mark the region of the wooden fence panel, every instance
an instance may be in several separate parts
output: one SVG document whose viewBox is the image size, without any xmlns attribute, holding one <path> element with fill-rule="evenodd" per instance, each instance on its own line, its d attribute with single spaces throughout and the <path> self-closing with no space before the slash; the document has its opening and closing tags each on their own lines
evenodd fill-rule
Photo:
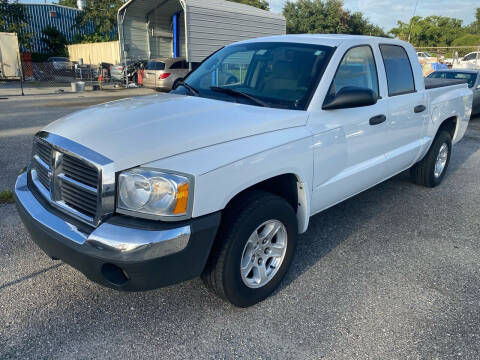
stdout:
<svg viewBox="0 0 480 360">
<path fill-rule="evenodd" d="M 102 62 L 114 64 L 120 63 L 119 41 L 113 41 L 109 42 L 93 43 L 68 45 L 68 49 L 69 55 L 71 61 L 77 61 L 82 58 L 84 64 L 96 65 Z"/>
</svg>

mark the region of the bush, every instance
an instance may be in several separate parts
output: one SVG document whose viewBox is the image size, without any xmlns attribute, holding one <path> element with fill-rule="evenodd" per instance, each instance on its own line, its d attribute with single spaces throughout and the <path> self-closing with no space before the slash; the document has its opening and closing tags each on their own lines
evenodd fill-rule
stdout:
<svg viewBox="0 0 480 360">
<path fill-rule="evenodd" d="M 0 192 L 0 204 L 5 203 L 14 203 L 14 197 L 12 191 L 8 190 L 3 190 L 5 191 Z"/>
<path fill-rule="evenodd" d="M 453 42 L 453 46 L 473 46 L 471 47 L 479 46 L 480 48 L 480 35 L 468 34 L 467 34 L 458 38 Z"/>
</svg>

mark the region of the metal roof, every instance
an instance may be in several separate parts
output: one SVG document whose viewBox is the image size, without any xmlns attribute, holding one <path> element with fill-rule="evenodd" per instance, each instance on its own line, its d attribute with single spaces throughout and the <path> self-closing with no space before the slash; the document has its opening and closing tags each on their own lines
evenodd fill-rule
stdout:
<svg viewBox="0 0 480 360">
<path fill-rule="evenodd" d="M 283 15 L 264 10 L 251 6 L 231 1 L 223 0 L 179 0 L 183 7 L 194 6 L 207 9 L 214 9 L 226 11 L 231 11 L 237 13 L 255 15 L 274 19 L 285 20 Z M 119 13 L 123 12 L 125 9 L 130 8 L 134 5 L 135 12 L 146 15 L 154 8 L 162 5 L 169 0 L 158 1 L 155 2 L 151 0 L 129 0 L 119 9 Z"/>
</svg>

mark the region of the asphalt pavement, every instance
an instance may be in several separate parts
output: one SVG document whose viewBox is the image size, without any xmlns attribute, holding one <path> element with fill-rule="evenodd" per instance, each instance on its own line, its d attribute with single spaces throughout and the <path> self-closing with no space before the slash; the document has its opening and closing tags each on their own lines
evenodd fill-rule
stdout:
<svg viewBox="0 0 480 360">
<path fill-rule="evenodd" d="M 246 309 L 235 308 L 209 293 L 198 279 L 159 290 L 136 293 L 120 293 L 89 282 L 82 274 L 60 262 L 51 260 L 32 243 L 18 216 L 14 205 L 0 205 L 0 359 L 21 358 L 48 359 L 136 358 L 201 359 L 218 358 L 275 359 L 480 359 L 480 118 L 472 120 L 466 138 L 455 147 L 448 173 L 442 185 L 434 189 L 428 189 L 412 184 L 404 173 L 312 218 L 308 232 L 301 235 L 294 263 L 280 289 L 271 297 L 256 306 Z M 0 100 L 0 189 L 12 188 L 17 172 L 30 158 L 32 135 L 44 125 L 75 110 L 111 98 L 50 96 L 38 98 Z"/>
</svg>

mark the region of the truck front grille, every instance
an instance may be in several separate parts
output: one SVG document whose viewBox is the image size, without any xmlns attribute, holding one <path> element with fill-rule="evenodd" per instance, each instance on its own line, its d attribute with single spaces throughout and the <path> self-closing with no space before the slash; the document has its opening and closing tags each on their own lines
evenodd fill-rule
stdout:
<svg viewBox="0 0 480 360">
<path fill-rule="evenodd" d="M 96 189 L 98 185 L 98 170 L 94 167 L 87 165 L 81 162 L 77 159 L 71 156 L 64 154 L 62 162 L 62 169 L 65 175 L 77 181 L 87 185 Z"/>
<path fill-rule="evenodd" d="M 52 148 L 51 144 L 45 143 L 37 140 L 36 145 L 36 150 L 35 148 L 36 153 L 43 162 L 50 165 L 51 159 Z"/>
<path fill-rule="evenodd" d="M 48 142 L 49 139 L 60 140 L 61 145 L 75 144 L 63 138 L 49 134 L 47 139 L 37 137 L 34 143 L 33 159 L 31 165 L 31 175 L 33 182 L 43 196 L 59 209 L 85 222 L 95 225 L 107 213 L 114 210 L 106 207 L 103 201 L 102 192 L 102 173 L 103 167 L 63 147 Z M 77 148 L 89 155 L 99 155 L 77 144 Z M 113 196 L 109 186 L 109 196 Z M 97 156 L 101 160 L 105 158 Z M 113 204 L 112 200 L 107 204 Z"/>
<path fill-rule="evenodd" d="M 97 208 L 98 196 L 83 190 L 79 187 L 72 185 L 67 182 L 63 181 L 61 185 L 61 197 L 64 202 L 69 206 L 74 209 L 93 218 L 96 216 Z"/>
</svg>

